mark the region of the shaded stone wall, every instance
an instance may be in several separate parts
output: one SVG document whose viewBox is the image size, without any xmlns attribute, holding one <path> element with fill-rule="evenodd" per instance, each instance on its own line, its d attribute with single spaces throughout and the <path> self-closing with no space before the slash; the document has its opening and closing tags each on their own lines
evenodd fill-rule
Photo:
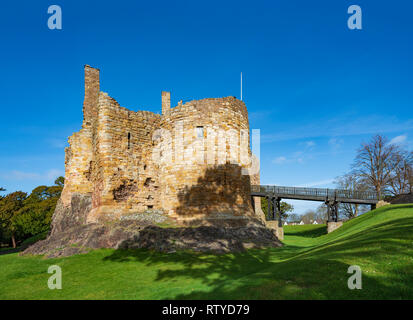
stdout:
<svg viewBox="0 0 413 320">
<path fill-rule="evenodd" d="M 85 66 L 85 83 L 84 118 L 82 129 L 69 138 L 70 147 L 66 148 L 66 179 L 62 197 L 62 204 L 70 207 L 70 199 L 74 193 L 91 195 L 91 210 L 87 218 L 88 223 L 104 219 L 116 219 L 126 214 L 143 212 L 148 209 L 162 210 L 166 214 L 179 221 L 185 221 L 213 217 L 217 218 L 254 217 L 250 195 L 250 176 L 241 170 L 248 168 L 250 151 L 248 114 L 244 102 L 232 97 L 196 100 L 170 108 L 170 92 L 162 92 L 162 115 L 144 111 L 134 112 L 122 107 L 112 98 L 100 91 L 99 70 Z"/>
<path fill-rule="evenodd" d="M 65 148 L 65 185 L 61 197 L 62 202 L 65 206 L 69 206 L 71 202 L 71 197 L 73 193 L 78 193 L 85 194 L 92 193 L 93 189 L 91 178 L 93 153 L 92 150 L 92 129 L 90 126 L 82 128 L 79 132 L 73 134 L 69 139 L 70 147 Z"/>
<path fill-rule="evenodd" d="M 242 175 L 240 163 L 241 157 L 241 129 L 244 129 L 247 155 L 249 151 L 249 128 L 247 111 L 244 103 L 232 97 L 224 98 L 195 100 L 171 109 L 164 113 L 160 123 L 161 130 L 165 130 L 169 135 L 161 145 L 160 149 L 162 153 L 159 172 L 160 176 L 162 197 L 161 206 L 167 213 L 180 219 L 195 219 L 218 214 L 235 215 L 252 215 L 252 209 L 249 195 L 250 191 L 250 181 L 248 175 Z"/>
<path fill-rule="evenodd" d="M 89 220 L 94 220 L 103 214 L 109 218 L 116 218 L 123 214 L 143 211 L 152 207 L 159 207 L 155 201 L 159 201 L 158 173 L 152 162 L 152 136 L 154 131 L 159 125 L 160 116 L 150 112 L 142 111 L 134 112 L 122 107 L 113 99 L 105 93 L 100 93 L 99 102 L 99 111 L 97 133 L 94 143 L 95 164 L 92 175 L 94 189 L 92 196 L 92 213 Z"/>
<path fill-rule="evenodd" d="M 256 216 L 265 223 L 266 222 L 266 218 L 264 213 L 262 209 L 261 202 L 261 197 L 253 197 L 253 208 Z M 255 174 L 252 174 L 250 177 L 250 184 L 253 185 L 260 185 L 260 176 L 259 172 Z"/>
</svg>

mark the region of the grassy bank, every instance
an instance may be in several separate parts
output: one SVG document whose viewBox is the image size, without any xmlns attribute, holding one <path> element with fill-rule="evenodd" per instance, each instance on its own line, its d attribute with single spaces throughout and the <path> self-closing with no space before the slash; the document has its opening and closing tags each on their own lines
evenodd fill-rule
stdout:
<svg viewBox="0 0 413 320">
<path fill-rule="evenodd" d="M 408 299 L 413 299 L 413 205 L 394 205 L 380 208 L 345 223 L 341 228 L 330 234 L 325 234 L 325 225 L 285 226 L 285 245 L 282 249 L 250 250 L 244 253 L 219 255 L 184 252 L 165 254 L 140 250 L 97 250 L 87 254 L 57 259 L 44 259 L 40 257 L 21 257 L 16 254 L 0 254 L 0 299 Z M 47 286 L 48 267 L 55 264 L 62 268 L 63 290 L 49 290 Z M 359 265 L 363 273 L 361 290 L 349 290 L 347 284 L 349 265 Z"/>
</svg>

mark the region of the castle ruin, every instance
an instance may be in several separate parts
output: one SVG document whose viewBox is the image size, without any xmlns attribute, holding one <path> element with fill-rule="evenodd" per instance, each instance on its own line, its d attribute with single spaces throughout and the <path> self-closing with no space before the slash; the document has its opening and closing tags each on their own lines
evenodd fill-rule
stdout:
<svg viewBox="0 0 413 320">
<path fill-rule="evenodd" d="M 85 90 L 82 129 L 72 135 L 69 139 L 70 146 L 66 148 L 65 167 L 65 183 L 60 202 L 66 208 L 70 208 L 73 195 L 79 194 L 91 197 L 91 208 L 86 217 L 88 223 L 121 218 L 128 215 L 156 210 L 184 225 L 193 221 L 207 221 L 215 219 L 263 219 L 259 198 L 251 202 L 250 191 L 251 182 L 259 185 L 259 174 L 251 175 L 245 173 L 251 165 L 248 113 L 244 103 L 234 97 L 212 98 L 191 101 L 171 108 L 170 92 L 162 92 L 162 115 L 146 111 L 132 111 L 120 106 L 115 99 L 100 91 L 99 70 L 86 65 L 84 70 L 85 74 Z"/>
</svg>

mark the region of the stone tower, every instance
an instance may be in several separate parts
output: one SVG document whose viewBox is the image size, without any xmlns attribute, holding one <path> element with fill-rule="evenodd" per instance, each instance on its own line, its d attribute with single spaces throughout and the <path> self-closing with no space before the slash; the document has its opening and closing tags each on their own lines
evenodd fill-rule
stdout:
<svg viewBox="0 0 413 320">
<path fill-rule="evenodd" d="M 66 148 L 65 169 L 65 184 L 60 201 L 66 212 L 71 212 L 72 198 L 78 194 L 91 199 L 91 208 L 86 214 L 87 223 L 110 219 L 118 219 L 125 215 L 140 213 L 156 210 L 183 224 L 194 222 L 208 223 L 210 221 L 240 221 L 257 218 L 253 210 L 250 195 L 251 178 L 248 172 L 250 155 L 248 114 L 245 103 L 233 97 L 194 100 L 171 108 L 171 97 L 169 92 L 162 91 L 162 115 L 146 111 L 132 111 L 122 107 L 107 94 L 100 91 L 99 70 L 85 65 L 85 94 L 83 108 L 83 122 L 81 130 L 73 134 L 69 139 L 70 146 Z M 257 180 L 257 175 L 252 179 Z"/>
</svg>

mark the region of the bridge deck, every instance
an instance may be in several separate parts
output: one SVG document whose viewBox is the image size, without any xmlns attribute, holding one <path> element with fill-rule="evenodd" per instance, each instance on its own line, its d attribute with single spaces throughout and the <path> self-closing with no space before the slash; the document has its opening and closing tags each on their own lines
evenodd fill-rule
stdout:
<svg viewBox="0 0 413 320">
<path fill-rule="evenodd" d="M 375 204 L 378 202 L 376 193 L 369 191 L 352 191 L 341 189 L 308 188 L 300 187 L 270 186 L 271 185 L 251 185 L 251 195 L 261 197 L 272 196 L 285 199 L 310 200 L 311 201 L 335 201 L 344 203 L 363 204 Z"/>
</svg>

